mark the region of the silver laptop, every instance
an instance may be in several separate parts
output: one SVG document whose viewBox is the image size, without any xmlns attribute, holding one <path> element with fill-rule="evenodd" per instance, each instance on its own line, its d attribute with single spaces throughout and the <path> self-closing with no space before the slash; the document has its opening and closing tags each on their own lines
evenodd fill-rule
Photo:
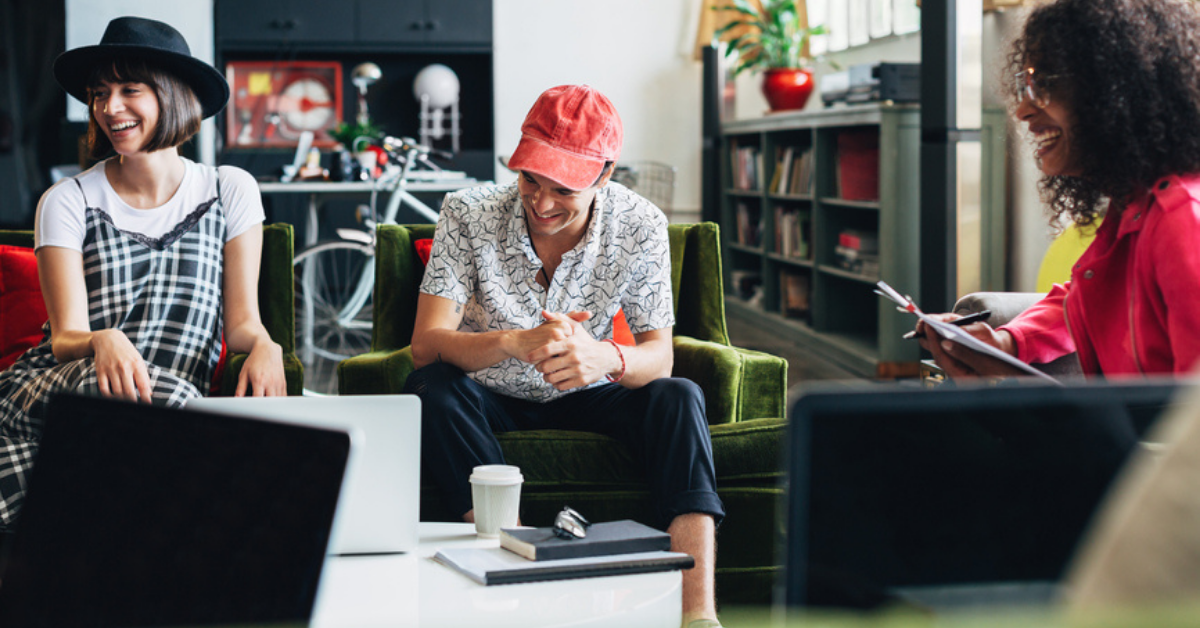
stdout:
<svg viewBox="0 0 1200 628">
<path fill-rule="evenodd" d="M 419 513 L 421 414 L 419 398 L 413 395 L 378 395 L 374 396 L 289 397 L 221 397 L 194 399 L 186 408 L 312 426 L 355 430 L 363 437 L 355 440 L 356 465 L 348 471 L 347 490 L 339 504 L 330 550 L 335 555 L 409 552 L 417 549 Z"/>
</svg>

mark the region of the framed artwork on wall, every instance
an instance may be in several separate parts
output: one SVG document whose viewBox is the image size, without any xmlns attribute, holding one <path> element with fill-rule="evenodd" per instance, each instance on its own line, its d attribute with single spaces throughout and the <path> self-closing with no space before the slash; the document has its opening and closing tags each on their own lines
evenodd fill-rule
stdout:
<svg viewBox="0 0 1200 628">
<path fill-rule="evenodd" d="M 336 143 L 329 133 L 342 119 L 342 66 L 337 61 L 232 61 L 226 65 L 226 74 L 232 93 L 226 116 L 226 148 L 295 147 L 303 131 L 311 131 L 314 135 L 313 145 L 328 148 Z"/>
</svg>

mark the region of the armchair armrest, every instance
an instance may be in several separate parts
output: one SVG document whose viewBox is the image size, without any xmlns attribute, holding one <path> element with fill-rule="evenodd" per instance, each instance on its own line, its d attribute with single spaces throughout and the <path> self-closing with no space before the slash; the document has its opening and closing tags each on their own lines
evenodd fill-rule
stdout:
<svg viewBox="0 0 1200 628">
<path fill-rule="evenodd" d="M 989 309 L 992 313 L 986 322 L 993 327 L 1004 325 L 1044 297 L 1044 293 L 1028 292 L 976 292 L 960 298 L 954 307 L 954 314 L 965 315 Z M 1082 376 L 1082 369 L 1077 354 L 1071 353 L 1045 364 L 1035 364 L 1034 367 L 1054 377 L 1063 377 Z"/>
<path fill-rule="evenodd" d="M 990 309 L 992 313 L 986 322 L 993 327 L 997 327 L 1010 321 L 1041 299 L 1046 294 L 1031 292 L 975 292 L 967 295 L 959 299 L 954 306 L 953 313 L 963 316 Z"/>
<path fill-rule="evenodd" d="M 338 366 L 339 395 L 386 394 L 402 394 L 407 377 L 415 370 L 410 346 L 396 350 L 374 351 L 343 360 Z"/>
<path fill-rule="evenodd" d="M 293 232 L 290 224 L 277 223 L 263 226 L 262 258 L 259 271 L 258 298 L 260 313 L 263 324 L 271 338 L 282 347 L 288 395 L 301 395 L 303 388 L 303 366 L 295 352 L 294 296 L 293 273 Z M 248 354 L 231 353 L 227 357 L 226 367 L 219 387 L 219 394 L 227 397 L 234 394 L 241 369 Z"/>
<path fill-rule="evenodd" d="M 219 388 L 219 396 L 231 396 L 235 393 L 240 372 L 249 354 L 243 353 L 234 353 L 228 355 L 225 369 L 222 376 Z M 285 352 L 283 356 L 286 385 L 286 394 L 290 396 L 300 396 L 303 392 L 303 364 L 294 352 Z"/>
<path fill-rule="evenodd" d="M 715 425 L 759 418 L 785 416 L 787 389 L 787 363 L 784 359 L 764 353 L 676 335 L 673 339 L 674 347 L 674 376 L 687 378 L 699 385 L 704 392 L 709 425 Z"/>
</svg>

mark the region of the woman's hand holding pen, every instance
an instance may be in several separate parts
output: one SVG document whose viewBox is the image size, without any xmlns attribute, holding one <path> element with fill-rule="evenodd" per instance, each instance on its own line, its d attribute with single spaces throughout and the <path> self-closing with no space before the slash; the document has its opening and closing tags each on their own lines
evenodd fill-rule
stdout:
<svg viewBox="0 0 1200 628">
<path fill-rule="evenodd" d="M 1003 377 L 1023 374 L 1017 369 L 993 358 L 978 353 L 958 343 L 940 337 L 933 328 L 919 320 L 915 332 L 922 348 L 929 351 L 935 361 L 951 378 L 968 377 Z M 981 321 L 961 326 L 962 329 L 982 342 L 993 346 L 1016 357 L 1016 347 L 1011 335 L 1005 330 L 996 330 Z M 952 323 L 963 318 L 955 314 L 932 314 L 931 317 L 944 322 Z"/>
</svg>

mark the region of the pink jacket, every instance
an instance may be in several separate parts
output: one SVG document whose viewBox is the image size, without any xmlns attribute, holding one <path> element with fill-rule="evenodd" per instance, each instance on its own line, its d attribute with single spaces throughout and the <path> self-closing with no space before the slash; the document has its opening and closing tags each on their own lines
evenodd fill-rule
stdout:
<svg viewBox="0 0 1200 628">
<path fill-rule="evenodd" d="M 1200 357 L 1200 175 L 1166 176 L 1144 194 L 1130 202 L 1118 219 L 1104 220 L 1093 243 L 1072 269 L 1072 280 L 1065 285 L 1058 285 L 1042 300 L 1001 329 L 1009 330 L 1017 345 L 1019 359 L 1029 363 L 1044 363 L 1076 350 L 1086 374 L 1119 375 L 1188 373 Z"/>
</svg>

